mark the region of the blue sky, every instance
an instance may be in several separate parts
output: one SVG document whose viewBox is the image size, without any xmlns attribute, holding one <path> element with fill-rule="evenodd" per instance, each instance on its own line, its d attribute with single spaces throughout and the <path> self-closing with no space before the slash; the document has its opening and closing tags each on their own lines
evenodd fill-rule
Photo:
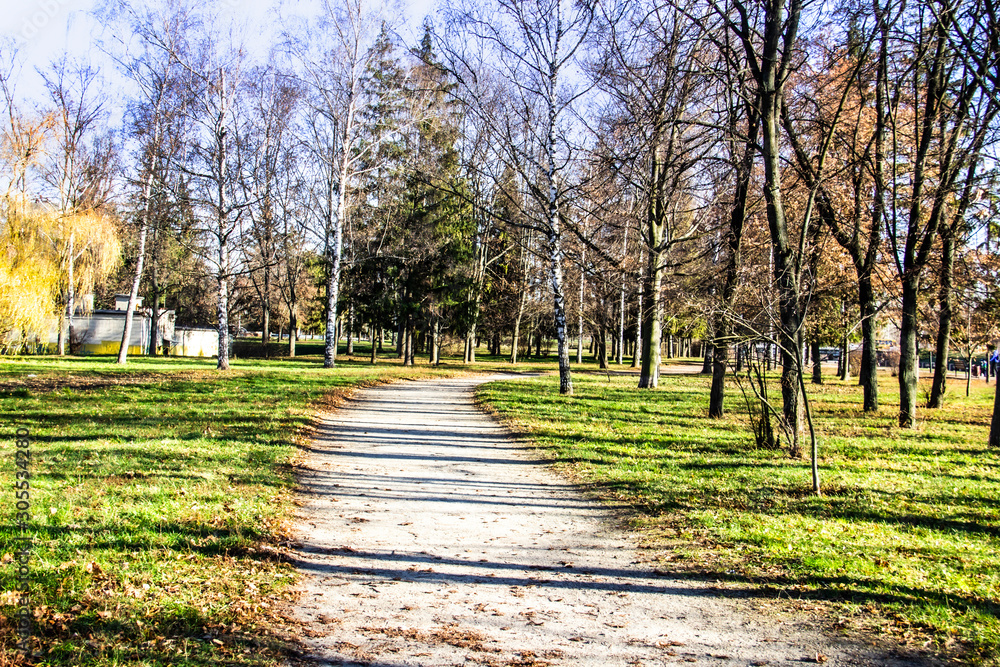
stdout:
<svg viewBox="0 0 1000 667">
<path fill-rule="evenodd" d="M 100 0 L 0 0 L 0 39 L 17 47 L 20 74 L 17 78 L 17 92 L 22 96 L 37 98 L 41 92 L 41 83 L 35 68 L 43 68 L 66 52 L 75 57 L 88 58 L 106 70 L 113 69 L 96 45 L 110 36 L 104 34 L 105 28 L 97 23 L 90 13 Z M 310 0 L 208 0 L 216 5 L 221 19 L 233 18 L 249 27 L 248 34 L 265 36 L 276 28 L 273 11 L 278 4 L 285 13 L 309 13 L 316 4 Z M 403 39 L 411 44 L 417 39 L 424 16 L 431 12 L 434 0 L 402 0 L 404 23 L 399 29 Z M 254 43 L 266 49 L 268 40 L 255 39 Z M 6 69 L 8 63 L 0 63 Z"/>
</svg>

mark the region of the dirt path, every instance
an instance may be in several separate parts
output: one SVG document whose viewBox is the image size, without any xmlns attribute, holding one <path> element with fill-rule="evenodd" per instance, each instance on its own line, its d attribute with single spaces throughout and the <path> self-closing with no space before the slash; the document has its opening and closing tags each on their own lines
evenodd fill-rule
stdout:
<svg viewBox="0 0 1000 667">
<path fill-rule="evenodd" d="M 915 660 L 875 656 L 862 646 L 827 637 L 802 620 L 783 620 L 755 612 L 754 601 L 722 598 L 706 584 L 662 578 L 639 560 L 628 537 L 614 529 L 608 510 L 585 499 L 578 490 L 519 447 L 494 420 L 481 414 L 472 404 L 473 386 L 489 378 L 467 378 L 442 381 L 404 382 L 363 390 L 346 406 L 328 417 L 306 463 L 298 566 L 305 576 L 298 618 L 307 624 L 305 643 L 310 662 L 340 665 L 662 665 L 678 663 L 729 666 L 823 662 L 830 665 L 915 665 Z"/>
</svg>

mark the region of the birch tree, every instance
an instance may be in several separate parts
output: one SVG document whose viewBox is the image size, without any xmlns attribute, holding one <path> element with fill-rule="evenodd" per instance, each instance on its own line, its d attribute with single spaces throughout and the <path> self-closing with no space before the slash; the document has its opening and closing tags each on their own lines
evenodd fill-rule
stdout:
<svg viewBox="0 0 1000 667">
<path fill-rule="evenodd" d="M 139 43 L 133 52 L 125 41 L 120 42 L 122 53 L 114 57 L 123 71 L 137 86 L 140 97 L 131 104 L 134 130 L 141 142 L 138 164 L 141 183 L 137 215 L 139 219 L 137 256 L 117 359 L 119 365 L 126 364 L 135 310 L 146 257 L 146 244 L 152 222 L 154 200 L 153 191 L 158 174 L 162 175 L 163 140 L 169 118 L 177 104 L 175 62 L 173 54 L 177 49 L 179 35 L 186 27 L 186 15 L 181 11 L 169 14 L 158 14 L 151 10 L 143 14 L 127 4 L 122 4 L 119 10 L 129 16 L 132 30 Z M 154 308 L 155 316 L 150 327 L 155 330 L 159 327 L 158 309 Z M 156 354 L 155 343 L 151 342 L 150 354 Z M 167 49 L 160 48 L 160 44 L 168 45 Z"/>
<path fill-rule="evenodd" d="M 318 229 L 326 262 L 326 328 L 324 354 L 324 368 L 334 368 L 337 351 L 337 315 L 345 231 L 349 222 L 350 200 L 357 176 L 362 169 L 368 152 L 364 143 L 360 115 L 364 100 L 363 80 L 369 65 L 376 56 L 375 39 L 383 14 L 360 0 L 323 0 L 319 19 L 309 28 L 302 27 L 301 34 L 288 37 L 288 47 L 300 66 L 302 78 L 308 88 L 308 102 L 311 107 L 310 137 L 311 151 L 319 166 L 314 183 L 313 208 L 320 223 Z"/>
<path fill-rule="evenodd" d="M 234 144 L 245 132 L 239 125 L 245 122 L 238 106 L 244 83 L 246 56 L 241 46 L 228 37 L 213 33 L 203 17 L 191 26 L 181 40 L 172 43 L 162 34 L 157 35 L 157 46 L 175 60 L 186 99 L 178 111 L 185 116 L 190 128 L 185 146 L 186 153 L 173 157 L 174 166 L 185 176 L 185 181 L 191 188 L 190 199 L 201 227 L 201 232 L 208 241 L 204 255 L 216 287 L 216 316 L 218 336 L 217 369 L 228 370 L 230 340 L 229 313 L 233 277 L 239 273 L 238 250 L 242 242 L 243 218 L 247 204 L 240 187 L 240 156 Z"/>
<path fill-rule="evenodd" d="M 564 277 L 563 221 L 573 193 L 572 170 L 575 154 L 570 121 L 573 106 L 584 92 L 571 78 L 594 23 L 596 0 L 543 0 L 498 0 L 496 4 L 456 7 L 450 12 L 457 39 L 468 38 L 478 56 L 474 62 L 469 59 L 470 54 L 452 46 L 448 59 L 473 114 L 492 107 L 483 104 L 485 85 L 489 79 L 501 80 L 510 95 L 499 114 L 484 118 L 501 138 L 499 157 L 525 181 L 533 203 L 530 224 L 541 233 L 548 262 L 557 343 L 561 394 L 573 394 L 570 370 Z"/>
</svg>

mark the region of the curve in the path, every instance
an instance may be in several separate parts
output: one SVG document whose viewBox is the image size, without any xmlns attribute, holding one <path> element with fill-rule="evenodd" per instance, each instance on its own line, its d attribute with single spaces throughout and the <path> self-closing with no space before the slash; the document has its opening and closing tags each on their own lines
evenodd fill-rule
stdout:
<svg viewBox="0 0 1000 667">
<path fill-rule="evenodd" d="M 472 389 L 490 377 L 395 383 L 359 391 L 348 405 L 328 416 L 309 453 L 302 478 L 304 498 L 297 565 L 304 575 L 301 602 L 295 613 L 305 625 L 303 641 L 308 658 L 320 664 L 397 666 L 478 665 L 770 665 L 820 661 L 835 665 L 913 665 L 915 660 L 875 654 L 873 648 L 827 637 L 804 621 L 758 613 L 752 599 L 725 599 L 707 584 L 661 578 L 638 557 L 628 537 L 615 529 L 609 509 L 595 503 L 520 447 L 500 425 L 474 408 Z"/>
</svg>

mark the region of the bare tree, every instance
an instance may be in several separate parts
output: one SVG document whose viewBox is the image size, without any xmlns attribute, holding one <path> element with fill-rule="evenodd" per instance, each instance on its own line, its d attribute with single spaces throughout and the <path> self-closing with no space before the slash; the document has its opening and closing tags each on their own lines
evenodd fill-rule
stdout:
<svg viewBox="0 0 1000 667">
<path fill-rule="evenodd" d="M 461 6 L 451 13 L 455 28 L 460 28 L 480 50 L 478 62 L 472 63 L 467 54 L 452 46 L 448 58 L 470 109 L 484 118 L 501 139 L 498 149 L 505 166 L 515 171 L 527 186 L 534 205 L 529 211 L 530 223 L 542 235 L 548 260 L 558 351 L 560 393 L 572 395 L 563 274 L 563 220 L 573 187 L 570 172 L 575 157 L 568 126 L 572 106 L 584 91 L 570 84 L 570 75 L 595 19 L 595 0 L 533 0 L 526 2 L 499 0 L 496 5 Z M 501 80 L 510 96 L 502 105 L 486 104 L 486 90 L 496 90 L 486 85 L 492 77 Z M 499 109 L 500 114 L 485 115 Z"/>
<path fill-rule="evenodd" d="M 900 394 L 899 425 L 905 429 L 916 426 L 918 302 L 936 238 L 947 223 L 953 200 L 958 200 L 957 212 L 966 207 L 984 146 L 993 131 L 993 123 L 999 109 L 996 91 L 997 26 L 991 3 L 956 4 L 946 0 L 926 0 L 908 7 L 898 33 L 892 35 L 897 47 L 890 95 L 900 111 L 889 118 L 891 136 L 890 163 L 908 164 L 908 179 L 892 178 L 888 195 L 890 247 L 902 287 L 899 382 Z"/>
<path fill-rule="evenodd" d="M 180 110 L 190 125 L 185 154 L 173 158 L 175 166 L 184 174 L 191 188 L 191 202 L 198 213 L 203 233 L 209 241 L 204 257 L 208 264 L 216 287 L 216 313 L 218 336 L 218 370 L 228 370 L 230 339 L 229 315 L 232 279 L 240 270 L 236 253 L 241 243 L 243 214 L 248 204 L 239 185 L 240 165 L 235 143 L 244 133 L 240 125 L 245 122 L 238 106 L 244 83 L 245 54 L 231 34 L 225 37 L 212 33 L 213 27 L 206 26 L 203 19 L 193 23 L 183 38 L 173 42 L 166 39 L 166 35 L 156 34 L 156 45 L 176 61 L 186 99 Z"/>
<path fill-rule="evenodd" d="M 250 77 L 249 96 L 250 128 L 240 144 L 247 167 L 241 175 L 244 198 L 251 203 L 248 207 L 251 223 L 249 233 L 252 244 L 245 245 L 243 249 L 251 282 L 260 302 L 262 335 L 261 342 L 266 351 L 270 339 L 271 319 L 276 283 L 275 278 L 280 251 L 283 247 L 281 236 L 284 226 L 278 200 L 291 187 L 285 181 L 296 176 L 291 152 L 295 141 L 293 122 L 299 95 L 299 91 L 292 80 L 272 66 L 257 68 Z"/>
<path fill-rule="evenodd" d="M 320 18 L 310 30 L 304 28 L 301 35 L 288 37 L 288 47 L 302 67 L 302 77 L 309 89 L 311 149 L 319 164 L 313 205 L 322 228 L 320 232 L 327 264 L 326 289 L 326 328 L 324 367 L 330 368 L 335 365 L 337 350 L 337 312 L 345 235 L 350 209 L 350 199 L 356 178 L 364 170 L 369 148 L 364 143 L 360 117 L 364 96 L 363 81 L 367 67 L 375 55 L 374 40 L 383 15 L 360 0 L 323 0 Z M 317 50 L 317 43 L 329 46 Z"/>
<path fill-rule="evenodd" d="M 800 54 L 797 45 L 804 0 L 767 0 L 759 4 L 734 0 L 725 8 L 715 4 L 716 11 L 744 48 L 741 65 L 747 68 L 755 86 L 755 101 L 761 124 L 761 152 L 764 168 L 764 190 L 773 261 L 773 271 L 778 297 L 779 322 L 777 329 L 782 368 L 781 380 L 784 428 L 790 435 L 790 452 L 794 457 L 800 454 L 799 436 L 801 429 L 801 366 L 799 362 L 803 319 L 800 286 L 811 217 L 811 207 L 807 206 L 796 240 L 787 214 L 782 187 L 782 133 L 781 116 L 789 76 Z"/>
<path fill-rule="evenodd" d="M 682 251 L 702 230 L 702 212 L 705 207 L 704 184 L 695 169 L 715 148 L 715 135 L 700 116 L 706 109 L 699 98 L 705 90 L 705 72 L 701 61 L 706 44 L 701 27 L 688 17 L 693 8 L 686 4 L 628 3 L 606 14 L 607 48 L 595 73 L 598 84 L 614 101 L 607 111 L 601 149 L 617 169 L 622 188 L 637 193 L 637 205 L 630 208 L 637 214 L 645 258 L 642 292 L 649 302 L 642 311 L 640 388 L 658 387 L 664 311 L 662 288 L 667 274 L 678 270 L 687 259 Z"/>
<path fill-rule="evenodd" d="M 78 285 L 92 284 L 94 276 L 107 273 L 118 258 L 117 234 L 108 235 L 109 220 L 103 209 L 110 200 L 116 159 L 116 149 L 102 126 L 107 114 L 100 92 L 102 86 L 98 71 L 91 65 L 72 61 L 65 55 L 41 73 L 53 109 L 55 150 L 49 151 L 42 175 L 50 189 L 45 197 L 54 206 L 58 222 L 48 237 L 60 256 L 65 278 L 61 287 L 71 348 L 76 339 L 74 319 Z M 61 319 L 58 340 L 58 354 L 65 354 L 65 341 Z M 78 276 L 81 259 L 87 268 Z M 104 246 L 113 239 L 114 247 Z"/>
<path fill-rule="evenodd" d="M 119 42 L 123 52 L 113 56 L 125 73 L 137 86 L 140 97 L 132 106 L 134 130 L 139 137 L 142 146 L 138 161 L 141 184 L 137 257 L 117 360 L 120 365 L 126 364 L 135 310 L 144 269 L 147 239 L 153 215 L 154 185 L 161 168 L 165 127 L 176 106 L 176 81 L 174 53 L 181 32 L 186 28 L 186 17 L 183 11 L 162 15 L 152 11 L 141 13 L 130 5 L 122 3 L 119 8 L 120 12 L 129 15 L 133 34 L 139 37 L 140 51 L 131 53 L 124 41 Z M 159 328 L 159 313 L 156 304 L 151 304 L 155 315 L 151 324 L 153 331 Z M 151 342 L 150 354 L 156 354 L 155 342 Z M 174 45 L 168 49 L 159 48 L 161 44 Z"/>
</svg>

